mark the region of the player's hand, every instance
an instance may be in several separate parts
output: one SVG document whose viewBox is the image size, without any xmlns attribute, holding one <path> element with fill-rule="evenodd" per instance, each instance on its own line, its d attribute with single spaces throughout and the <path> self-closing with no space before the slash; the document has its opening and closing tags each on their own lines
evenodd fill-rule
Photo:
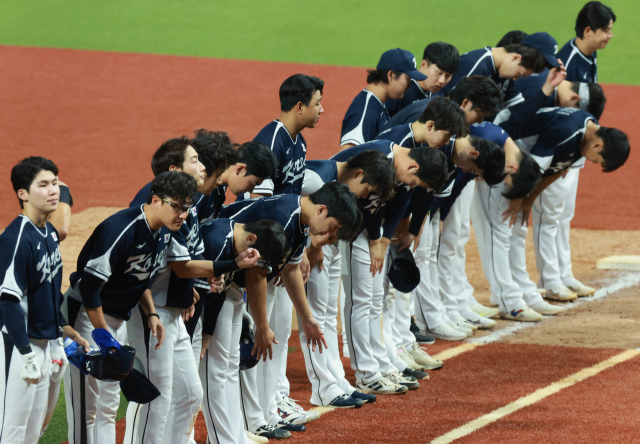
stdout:
<svg viewBox="0 0 640 444">
<path fill-rule="evenodd" d="M 36 356 L 33 351 L 21 356 L 23 362 L 20 368 L 20 375 L 23 380 L 29 384 L 37 384 L 42 375 L 41 370 L 36 360 Z"/>
<path fill-rule="evenodd" d="M 204 333 L 202 335 L 202 346 L 200 356 L 200 360 L 204 359 L 205 354 L 208 349 L 212 336 Z"/>
<path fill-rule="evenodd" d="M 165 332 L 165 328 L 157 316 L 148 316 L 148 326 L 153 337 L 157 338 L 157 343 L 154 350 L 159 350 L 164 340 Z"/>
<path fill-rule="evenodd" d="M 194 287 L 193 290 L 193 304 L 195 305 L 200 300 L 200 296 L 198 292 Z"/>
<path fill-rule="evenodd" d="M 521 225 L 524 226 L 525 224 L 529 225 L 528 221 L 530 216 L 532 207 L 534 200 L 528 199 L 530 198 L 525 198 L 523 201 L 521 210 L 522 212 L 522 218 Z"/>
<path fill-rule="evenodd" d="M 560 67 L 555 67 L 549 70 L 546 81 L 542 88 L 543 92 L 546 96 L 550 96 L 559 84 L 566 79 L 567 73 L 563 63 L 559 58 L 558 60 Z"/>
<path fill-rule="evenodd" d="M 370 258 L 371 260 L 370 271 L 374 277 L 378 272 L 382 273 L 382 269 L 384 262 L 384 258 L 389 240 L 384 238 L 379 238 L 378 240 L 369 240 Z"/>
<path fill-rule="evenodd" d="M 235 260 L 238 265 L 240 269 L 246 268 L 250 268 L 255 266 L 260 256 L 258 250 L 253 248 L 249 248 L 237 256 Z"/>
<path fill-rule="evenodd" d="M 311 348 L 312 352 L 315 352 L 317 346 L 320 353 L 322 353 L 323 347 L 328 348 L 326 340 L 323 332 L 318 322 L 313 318 L 311 318 L 302 322 L 302 327 L 304 332 L 307 339 L 307 347 Z"/>
<path fill-rule="evenodd" d="M 78 347 L 82 347 L 85 353 L 89 352 L 91 346 L 89 342 L 77 333 L 77 331 L 68 325 L 63 328 L 65 337 L 70 339 L 78 344 Z"/>
<path fill-rule="evenodd" d="M 515 225 L 518 215 L 522 207 L 523 199 L 520 199 L 514 199 L 510 201 L 507 209 L 502 214 L 503 218 L 502 221 L 504 222 L 509 219 L 509 228 Z"/>
<path fill-rule="evenodd" d="M 310 270 L 314 269 L 317 264 L 319 272 L 324 270 L 323 262 L 324 258 L 322 247 L 318 247 L 312 244 L 310 247 L 306 249 L 307 256 Z"/>
<path fill-rule="evenodd" d="M 212 293 L 221 293 L 224 291 L 225 281 L 225 276 L 223 275 L 224 276 L 215 277 L 211 277 L 207 279 L 210 289 Z"/>
<path fill-rule="evenodd" d="M 407 231 L 406 232 L 399 234 L 393 243 L 396 244 L 400 245 L 398 252 L 400 252 L 406 249 L 410 248 L 416 237 L 412 234 Z"/>
<path fill-rule="evenodd" d="M 186 322 L 194 316 L 195 312 L 195 305 L 191 305 L 190 307 L 182 310 L 182 313 L 183 321 Z"/>
<path fill-rule="evenodd" d="M 278 343 L 272 330 L 268 326 L 264 328 L 258 328 L 254 333 L 254 346 L 252 350 L 252 355 L 256 356 L 256 359 L 266 361 L 267 358 L 271 360 L 273 351 L 272 344 L 278 344 Z"/>
<path fill-rule="evenodd" d="M 300 269 L 303 280 L 303 284 L 306 284 L 310 276 L 310 273 L 311 269 L 308 257 L 305 249 L 303 253 L 302 259 L 300 265 Z"/>
<path fill-rule="evenodd" d="M 52 362 L 50 366 L 50 373 L 51 379 L 55 382 L 59 382 L 61 379 L 64 371 L 68 365 L 68 360 L 64 351 L 64 346 L 62 338 L 58 338 L 58 339 L 51 341 L 50 354 Z"/>
</svg>

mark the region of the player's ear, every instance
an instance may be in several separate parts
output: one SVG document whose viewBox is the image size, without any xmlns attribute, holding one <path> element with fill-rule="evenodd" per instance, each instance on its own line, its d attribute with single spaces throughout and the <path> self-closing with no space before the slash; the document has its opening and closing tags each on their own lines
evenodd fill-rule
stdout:
<svg viewBox="0 0 640 444">
<path fill-rule="evenodd" d="M 246 238 L 248 245 L 254 245 L 257 240 L 257 235 L 253 233 L 248 233 L 248 235 Z"/>
<path fill-rule="evenodd" d="M 177 166 L 173 165 L 172 165 L 169 167 L 169 171 L 180 171 L 180 170 Z"/>
<path fill-rule="evenodd" d="M 430 132 L 435 130 L 435 122 L 430 120 L 426 122 L 427 130 Z"/>
<path fill-rule="evenodd" d="M 469 156 L 474 159 L 476 159 L 478 158 L 480 154 L 476 149 L 472 147 L 471 151 L 469 152 Z"/>
<path fill-rule="evenodd" d="M 513 174 L 517 172 L 518 170 L 518 165 L 514 163 L 510 163 L 505 165 L 505 172 L 508 174 Z"/>
<path fill-rule="evenodd" d="M 580 94 L 573 93 L 570 98 L 569 103 L 570 103 L 570 107 L 579 108 L 579 103 L 581 99 L 582 98 L 578 95 Z"/>
<path fill-rule="evenodd" d="M 321 217 L 324 214 L 328 213 L 328 210 L 326 206 L 321 204 L 317 206 L 317 216 Z"/>
<path fill-rule="evenodd" d="M 353 174 L 353 179 L 357 179 L 362 176 L 363 176 L 364 172 L 362 169 L 356 169 Z"/>
<path fill-rule="evenodd" d="M 429 65 L 427 61 L 423 59 L 421 62 L 420 69 L 424 69 L 428 68 L 428 64 Z"/>
<path fill-rule="evenodd" d="M 25 189 L 20 189 L 17 191 L 17 195 L 22 201 L 27 202 L 28 202 L 29 192 Z"/>
<path fill-rule="evenodd" d="M 512 53 L 511 55 L 512 57 L 512 61 L 515 63 L 520 64 L 522 59 L 522 57 L 520 54 L 516 53 Z"/>
<path fill-rule="evenodd" d="M 235 174 L 239 176 L 244 172 L 246 173 L 246 165 L 244 164 L 238 163 L 237 165 L 236 163 Z"/>
</svg>

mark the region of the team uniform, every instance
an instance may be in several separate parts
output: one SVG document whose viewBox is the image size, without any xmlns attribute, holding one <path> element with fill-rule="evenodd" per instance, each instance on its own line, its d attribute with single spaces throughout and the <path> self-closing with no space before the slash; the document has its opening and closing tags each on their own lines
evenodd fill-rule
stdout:
<svg viewBox="0 0 640 444">
<path fill-rule="evenodd" d="M 374 93 L 364 89 L 354 99 L 350 105 L 342 122 L 340 146 L 347 144 L 360 145 L 373 140 L 389 119 L 389 114 L 386 107 Z"/>
<path fill-rule="evenodd" d="M 387 109 L 390 117 L 392 117 L 407 106 L 417 101 L 429 98 L 436 95 L 429 91 L 422 89 L 417 80 L 411 79 L 411 85 L 409 89 L 405 94 L 402 99 L 398 100 L 389 99 L 385 102 L 385 106 Z"/>
<path fill-rule="evenodd" d="M 264 220 L 278 221 L 283 227 L 289 243 L 289 250 L 283 262 L 277 265 L 272 265 L 267 277 L 267 314 L 269 322 L 279 343 L 273 345 L 273 359 L 258 363 L 256 367 L 243 371 L 240 376 L 241 398 L 246 430 L 256 431 L 265 424 L 276 425 L 281 419 L 278 413 L 278 386 L 281 375 L 286 371 L 287 342 L 291 333 L 292 311 L 293 305 L 285 291 L 283 296 L 277 292 L 273 280 L 287 264 L 296 265 L 301 263 L 309 227 L 300 222 L 301 210 L 300 196 L 289 194 L 281 194 L 269 197 L 257 198 L 240 201 L 223 207 L 219 217 L 242 223 Z M 244 271 L 234 273 L 234 284 L 227 291 L 227 298 L 231 298 L 236 303 L 241 304 L 243 294 L 240 288 L 244 287 Z"/>
<path fill-rule="evenodd" d="M 341 259 L 340 250 L 337 243 L 329 245 L 322 246 L 324 270 L 320 271 L 317 266 L 312 269 L 306 287 L 307 297 L 313 317 L 320 325 L 325 336 L 328 346 L 321 354 L 319 350 L 312 352 L 310 348 L 302 346 L 308 378 L 312 386 L 311 403 L 318 406 L 328 406 L 337 396 L 351 395 L 355 390 L 345 378 L 345 372 L 339 354 L 337 328 L 338 300 L 341 284 Z M 337 162 L 333 160 L 308 160 L 306 167 L 305 176 L 302 189 L 302 196 L 307 196 L 317 191 L 326 183 L 337 181 Z M 303 330 L 299 328 L 300 344 L 306 344 L 307 339 Z"/>
<path fill-rule="evenodd" d="M 592 115 L 585 111 L 573 108 L 543 108 L 535 116 L 524 124 L 512 125 L 504 124 L 505 131 L 510 132 L 516 144 L 522 149 L 529 152 L 544 170 L 543 177 L 561 172 L 577 162 L 584 160 L 580 152 L 580 146 L 589 121 L 598 122 Z M 536 291 L 537 286 L 530 281 L 526 270 L 525 255 L 525 242 L 527 230 L 518 220 L 512 231 L 510 256 L 513 278 L 521 289 L 528 304 L 533 304 L 528 298 L 542 299 Z M 537 221 L 534 215 L 534 244 L 541 254 L 550 257 L 557 257 L 557 225 L 553 224 L 542 225 L 540 215 Z M 547 289 L 555 283 L 540 282 Z M 542 195 L 536 199 L 534 206 L 539 205 Z M 506 309 L 513 310 L 512 306 Z M 537 213 L 543 215 L 542 211 Z"/>
<path fill-rule="evenodd" d="M 159 235 L 159 230 L 153 230 L 149 227 L 143 205 L 119 211 L 101 223 L 95 230 L 82 249 L 77 262 L 77 271 L 71 274 L 69 290 L 64 294 L 69 323 L 96 348 L 90 334 L 94 329 L 88 317 L 85 307 L 93 308 L 102 307 L 108 330 L 120 344 L 128 343 L 126 323 L 152 278 L 159 270 L 171 238 L 170 234 Z M 86 411 L 88 443 L 115 443 L 115 420 L 120 398 L 120 387 L 117 382 L 99 381 L 90 376 L 86 376 Z M 80 385 L 79 369 L 70 366 L 64 377 L 69 441 L 73 444 L 79 443 L 80 428 L 86 425 L 80 423 Z"/>
<path fill-rule="evenodd" d="M 193 279 L 178 277 L 168 263 L 195 260 L 205 251 L 197 215 L 197 207 L 193 206 L 179 231 L 173 232 L 164 226 L 160 231 L 160 237 L 170 236 L 170 241 L 158 270 L 150 285 L 156 311 L 165 329 L 165 337 L 161 349 L 155 350 L 157 340 L 151 336 L 146 316 L 140 307 L 133 310 L 127 326 L 131 346 L 142 352 L 138 355 L 143 361 L 149 379 L 162 394 L 150 403 L 141 405 L 130 402 L 127 411 L 127 429 L 125 439 L 126 443 L 162 442 L 164 435 L 173 443 L 187 443 L 202 400 L 202 390 L 190 338 L 182 318 L 182 310 L 190 307 L 193 303 Z M 145 202 L 150 192 L 150 182 L 136 196 L 129 206 L 138 207 Z M 171 422 L 167 419 L 172 409 Z M 158 247 L 164 249 L 164 243 Z"/>
<path fill-rule="evenodd" d="M 0 248 L 3 253 L 0 257 L 0 290 L 2 309 L 17 304 L 24 316 L 7 319 L 0 318 L 3 339 L 0 345 L 3 357 L 0 361 L 0 371 L 4 377 L 0 387 L 0 396 L 3 401 L 0 408 L 0 416 L 4 419 L 0 425 L 0 441 L 34 443 L 38 441 L 47 408 L 50 382 L 51 348 L 48 341 L 59 337 L 59 330 L 66 322 L 60 310 L 63 298 L 60 291 L 62 280 L 62 265 L 57 232 L 51 223 L 47 222 L 44 228 L 37 227 L 27 216 L 19 215 L 0 236 Z M 23 360 L 16 346 L 22 347 L 31 346 L 42 374 L 36 384 L 29 384 L 19 375 Z M 16 325 L 22 333 L 20 339 L 22 343 L 14 345 L 8 334 L 8 324 Z"/>
</svg>

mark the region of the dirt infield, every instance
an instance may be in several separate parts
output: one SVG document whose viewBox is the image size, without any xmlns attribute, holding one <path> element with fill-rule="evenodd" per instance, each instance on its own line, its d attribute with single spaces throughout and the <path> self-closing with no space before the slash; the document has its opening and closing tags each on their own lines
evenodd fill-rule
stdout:
<svg viewBox="0 0 640 444">
<path fill-rule="evenodd" d="M 7 173 L 16 161 L 28 155 L 42 155 L 53 159 L 60 166 L 62 180 L 69 183 L 76 203 L 75 211 L 98 206 L 126 206 L 134 194 L 153 177 L 149 165 L 152 152 L 167 138 L 189 133 L 200 127 L 226 131 L 237 141 L 247 141 L 280 112 L 277 93 L 282 80 L 292 74 L 302 72 L 319 76 L 326 82 L 323 104 L 326 110 L 317 128 L 304 133 L 309 147 L 308 158 L 326 157 L 337 150 L 341 120 L 352 99 L 365 84 L 365 69 L 357 68 L 138 54 L 0 46 L 0 82 L 3 86 L 0 92 L 0 132 L 3 154 L 0 158 L 0 170 L 6 172 L 0 186 L 2 193 L 12 194 Z M 640 154 L 632 150 L 631 160 L 621 170 L 604 176 L 593 164 L 586 167 L 581 175 L 574 226 L 579 228 L 640 230 L 640 207 L 635 205 L 634 186 L 640 166 Z M 640 129 L 637 124 L 640 87 L 603 85 L 609 101 L 601 123 L 617 126 L 628 132 L 632 141 L 640 139 Z M 19 211 L 15 199 L 0 216 L 0 226 L 5 226 Z"/>
</svg>

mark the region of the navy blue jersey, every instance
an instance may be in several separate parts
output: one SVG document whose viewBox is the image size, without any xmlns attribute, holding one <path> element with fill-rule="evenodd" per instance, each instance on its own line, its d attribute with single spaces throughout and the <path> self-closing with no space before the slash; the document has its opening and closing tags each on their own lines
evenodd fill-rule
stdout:
<svg viewBox="0 0 640 444">
<path fill-rule="evenodd" d="M 530 119 L 516 125 L 506 122 L 502 126 L 520 148 L 530 153 L 544 171 L 544 176 L 553 175 L 569 167 L 577 161 L 583 161 L 580 147 L 588 122 L 592 121 L 598 125 L 597 119 L 587 112 L 576 108 L 557 108 L 544 108 L 539 111 Z"/>
<path fill-rule="evenodd" d="M 142 206 L 123 210 L 111 216 L 98 225 L 80 252 L 77 263 L 77 271 L 71 274 L 70 279 L 71 289 L 70 296 L 81 302 L 78 284 L 84 274 L 89 273 L 105 282 L 100 291 L 100 296 L 104 313 L 127 321 L 130 317 L 130 311 L 138 302 L 143 293 L 147 288 L 151 278 L 158 272 L 171 239 L 168 233 L 160 236 L 159 230 L 152 230 L 149 226 Z M 164 245 L 160 249 L 158 243 Z"/>
<path fill-rule="evenodd" d="M 389 115 L 385 106 L 375 94 L 365 89 L 356 96 L 349 107 L 342 122 L 340 146 L 347 144 L 360 145 L 375 139 L 377 134 L 389 119 Z"/>
<path fill-rule="evenodd" d="M 382 131 L 405 124 L 415 122 L 421 116 L 431 100 L 434 98 L 431 98 L 419 100 L 407 106 L 391 118 L 384 126 Z"/>
<path fill-rule="evenodd" d="M 43 339 L 57 339 L 62 317 L 59 310 L 62 303 L 61 285 L 62 279 L 62 263 L 57 232 L 51 223 L 47 222 L 44 228 L 37 227 L 27 216 L 20 215 L 10 223 L 0 237 L 0 293 L 3 297 L 18 300 L 24 313 L 28 338 Z M 2 331 L 7 332 L 4 326 Z"/>
<path fill-rule="evenodd" d="M 402 99 L 398 100 L 389 99 L 385 102 L 385 106 L 387 109 L 390 117 L 392 117 L 407 106 L 419 100 L 420 100 L 432 97 L 432 92 L 423 89 L 415 79 L 411 79 L 411 86 Z"/>
<path fill-rule="evenodd" d="M 189 212 L 187 218 L 178 231 L 174 232 L 165 227 L 160 228 L 160 237 L 169 235 L 171 239 L 166 254 L 162 254 L 163 260 L 157 273 L 151 284 L 151 288 L 155 305 L 176 308 L 187 308 L 192 305 L 193 291 L 193 278 L 179 278 L 168 265 L 168 262 L 188 261 L 193 260 L 204 251 L 204 247 L 198 219 L 198 206 L 194 205 Z M 142 205 L 150 193 L 151 183 L 149 183 L 139 192 L 131 203 L 130 207 Z M 166 248 L 165 243 L 160 243 L 158 254 Z"/>
<path fill-rule="evenodd" d="M 566 43 L 558 53 L 557 56 L 563 62 L 567 72 L 566 80 L 570 81 L 591 82 L 598 82 L 597 69 L 597 53 L 595 52 L 590 56 L 584 55 L 575 44 L 575 38 Z"/>
<path fill-rule="evenodd" d="M 306 143 L 302 134 L 298 134 L 294 140 L 283 123 L 276 119 L 263 128 L 254 139 L 254 141 L 261 142 L 270 148 L 275 155 L 278 161 L 279 174 L 277 178 L 264 180 L 261 185 L 255 187 L 253 193 L 269 195 L 286 194 L 295 194 L 299 195 L 301 191 L 304 174 L 306 158 Z M 242 200 L 249 197 L 249 193 L 245 193 L 244 197 L 239 195 L 238 200 Z"/>
<path fill-rule="evenodd" d="M 378 134 L 378 139 L 389 140 L 403 147 L 410 148 L 414 148 L 418 146 L 422 146 L 424 144 L 416 144 L 414 135 L 412 127 L 412 123 L 407 123 L 394 127 L 384 130 Z"/>
<path fill-rule="evenodd" d="M 494 142 L 503 148 L 510 136 L 502 127 L 496 124 L 489 122 L 483 122 L 470 125 L 470 134 L 477 137 Z"/>
<path fill-rule="evenodd" d="M 289 245 L 289 250 L 284 260 L 281 264 L 271 266 L 271 270 L 267 277 L 268 282 L 272 279 L 288 264 L 297 264 L 301 263 L 309 227 L 301 223 L 301 197 L 293 194 L 280 194 L 269 197 L 256 198 L 240 201 L 224 206 L 220 213 L 220 218 L 226 218 L 241 223 L 246 223 L 263 220 L 272 220 L 280 223 L 284 229 Z M 236 272 L 234 282 L 241 287 L 244 287 L 244 272 Z"/>
<path fill-rule="evenodd" d="M 222 219 L 218 218 L 202 225 L 202 233 L 205 249 L 203 256 L 204 260 L 217 261 L 235 260 L 236 256 L 234 244 L 234 227 L 236 222 L 228 219 Z M 210 288 L 206 279 L 195 279 L 195 285 L 202 294 L 210 293 Z M 234 279 L 235 272 L 231 272 L 225 278 L 225 291 L 230 286 Z"/>
<path fill-rule="evenodd" d="M 522 95 L 523 100 L 520 102 L 507 104 L 505 108 L 496 117 L 493 121 L 496 125 L 509 120 L 524 120 L 532 116 L 541 108 L 552 107 L 556 107 L 557 89 L 554 89 L 550 96 L 546 96 L 542 90 L 548 76 L 549 70 L 545 69 L 541 73 L 521 78 L 516 81 L 516 86 Z"/>
<path fill-rule="evenodd" d="M 332 161 L 345 162 L 350 158 L 367 150 L 375 150 L 381 152 L 386 155 L 390 162 L 393 163 L 393 147 L 394 143 L 386 140 L 375 140 L 370 142 L 349 148 L 342 151 L 331 157 Z M 384 206 L 380 200 L 380 196 L 376 193 L 370 193 L 368 197 L 364 198 L 358 199 L 358 205 L 363 217 L 362 227 L 367 227 L 369 220 Z M 380 236 L 379 229 L 378 232 L 369 232 L 370 239 L 378 239 Z"/>
<path fill-rule="evenodd" d="M 317 191 L 325 184 L 331 182 L 336 181 L 338 173 L 337 168 L 337 161 L 333 160 L 309 160 L 306 165 L 305 175 L 301 194 L 304 198 Z"/>
<path fill-rule="evenodd" d="M 198 221 L 202 224 L 217 218 L 220 210 L 224 204 L 226 199 L 226 195 L 227 185 L 218 185 L 212 192 L 210 195 L 205 195 L 198 193 L 196 206 L 197 208 Z"/>
</svg>

